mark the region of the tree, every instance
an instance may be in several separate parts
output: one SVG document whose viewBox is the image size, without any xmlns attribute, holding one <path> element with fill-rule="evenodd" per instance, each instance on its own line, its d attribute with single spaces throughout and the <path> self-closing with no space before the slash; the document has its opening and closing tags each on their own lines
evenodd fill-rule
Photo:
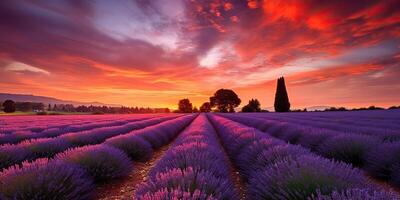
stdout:
<svg viewBox="0 0 400 200">
<path fill-rule="evenodd" d="M 325 111 L 347 111 L 349 110 L 344 107 L 335 108 L 337 107 L 335 107 L 331 107 L 324 110 Z"/>
<path fill-rule="evenodd" d="M 286 112 L 290 111 L 290 104 L 286 88 L 285 84 L 284 77 L 280 77 L 277 81 L 277 87 L 275 96 L 275 100 L 274 107 L 276 112 Z"/>
<path fill-rule="evenodd" d="M 6 100 L 3 104 L 3 111 L 7 113 L 12 113 L 16 111 L 16 103 L 14 101 L 10 100 Z"/>
<path fill-rule="evenodd" d="M 199 111 L 199 109 L 195 106 L 193 109 L 193 113 L 198 113 Z"/>
<path fill-rule="evenodd" d="M 45 107 L 43 103 L 40 103 L 32 102 L 32 110 L 36 112 L 44 111 L 45 110 L 44 107 Z"/>
<path fill-rule="evenodd" d="M 247 105 L 242 108 L 242 112 L 261 112 L 260 104 L 258 100 L 256 99 L 251 99 Z"/>
<path fill-rule="evenodd" d="M 206 112 L 204 113 L 211 112 L 211 106 L 209 102 L 206 102 L 202 104 L 200 108 L 200 112 Z"/>
<path fill-rule="evenodd" d="M 235 112 L 234 109 L 236 107 L 240 105 L 241 101 L 240 99 L 235 92 L 229 89 L 219 89 L 214 95 L 213 97 L 210 97 L 210 103 L 211 107 L 217 107 L 217 111 L 220 112 Z"/>
<path fill-rule="evenodd" d="M 193 109 L 192 103 L 190 103 L 189 99 L 185 98 L 187 99 L 181 99 L 178 104 L 179 109 L 178 107 L 179 112 L 186 113 L 192 113 Z"/>
<path fill-rule="evenodd" d="M 16 107 L 16 110 L 24 112 L 27 112 L 32 111 L 32 102 L 17 102 L 15 103 Z"/>
</svg>

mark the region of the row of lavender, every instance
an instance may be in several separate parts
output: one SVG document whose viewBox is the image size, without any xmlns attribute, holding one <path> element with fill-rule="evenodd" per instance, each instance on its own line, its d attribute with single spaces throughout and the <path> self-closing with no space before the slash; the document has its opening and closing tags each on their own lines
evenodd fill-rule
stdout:
<svg viewBox="0 0 400 200">
<path fill-rule="evenodd" d="M 365 129 L 367 133 L 371 131 L 370 129 L 374 130 L 394 131 L 398 131 L 400 127 L 400 121 L 398 120 L 384 119 L 386 118 L 376 119 L 364 119 L 360 117 L 356 117 L 343 119 L 339 117 L 331 116 L 330 117 L 324 116 L 306 116 L 305 114 L 295 115 L 297 114 L 290 115 L 286 114 L 276 115 L 263 115 L 261 114 L 257 115 L 247 114 L 250 116 L 258 116 L 262 118 L 270 119 L 275 120 L 280 120 L 285 119 L 283 120 L 290 121 L 300 123 L 306 122 L 306 120 L 319 123 L 318 124 L 324 125 L 328 127 L 336 128 L 334 125 L 340 124 L 345 125 L 344 127 L 360 130 L 362 131 L 364 129 L 356 129 L 361 127 L 371 128 Z M 400 112 L 386 111 L 389 113 L 396 114 L 400 115 Z M 341 115 L 338 112 L 337 115 Z"/>
<path fill-rule="evenodd" d="M 128 120 L 143 117 L 152 117 L 158 115 L 60 115 L 58 116 L 4 116 L 0 117 L 0 134 L 8 134 L 13 133 L 19 131 L 23 131 L 40 132 L 50 128 L 64 128 L 73 125 L 81 125 L 93 123 L 98 122 L 103 122 L 121 120 Z"/>
<path fill-rule="evenodd" d="M 28 140 L 14 145 L 8 144 L 0 146 L 0 170 L 16 164 L 20 164 L 24 161 L 31 161 L 40 158 L 51 158 L 56 154 L 64 151 L 70 148 L 88 145 L 100 144 L 110 137 L 128 133 L 133 130 L 140 129 L 175 117 L 161 117 L 159 118 L 131 122 L 123 125 L 98 128 L 86 131 L 68 133 L 52 138 L 45 138 Z"/>
<path fill-rule="evenodd" d="M 234 115 L 223 115 L 228 118 L 258 129 L 292 144 L 298 144 L 314 152 L 327 158 L 333 159 L 345 162 L 364 169 L 372 176 L 390 182 L 396 186 L 400 186 L 400 154 L 400 141 L 391 142 L 379 137 L 351 132 L 343 132 L 309 126 L 300 125 L 293 123 L 282 122 L 251 117 L 246 117 Z"/>
<path fill-rule="evenodd" d="M 360 111 L 338 112 L 316 112 L 298 113 L 298 115 L 314 116 L 328 118 L 334 118 L 349 119 L 358 118 L 367 120 L 369 119 L 371 120 L 386 121 L 390 120 L 399 121 L 399 120 L 398 116 L 400 111 L 395 109 L 393 110 L 370 110 Z M 284 115 L 292 115 L 292 113 L 281 113 Z"/>
<path fill-rule="evenodd" d="M 343 116 L 341 112 L 323 113 L 317 113 L 318 115 L 310 113 L 300 113 L 296 114 L 290 113 L 291 114 L 285 113 L 280 114 L 282 115 L 275 115 L 278 117 L 282 117 L 296 119 L 302 119 L 306 118 L 314 121 L 323 122 L 329 122 L 342 123 L 354 125 L 374 127 L 380 128 L 391 129 L 396 129 L 400 127 L 400 110 L 387 110 L 385 111 L 379 111 L 380 115 L 375 114 L 375 117 L 371 118 L 367 116 L 376 111 L 369 111 L 355 112 L 358 113 L 353 115 L 347 116 Z M 267 117 L 268 115 L 259 115 L 262 116 Z M 391 119 L 389 116 L 395 117 Z M 271 117 L 274 115 L 269 115 Z"/>
<path fill-rule="evenodd" d="M 113 120 L 113 118 L 106 121 L 97 121 L 90 123 L 77 123 L 79 124 L 74 123 L 66 125 L 60 126 L 61 125 L 50 126 L 37 132 L 33 132 L 32 130 L 17 130 L 11 133 L 5 134 L 0 134 L 0 145 L 9 144 L 16 144 L 23 141 L 32 139 L 45 138 L 56 137 L 68 133 L 84 131 L 91 130 L 97 128 L 117 126 L 123 125 L 128 123 L 152 118 L 149 116 L 141 116 L 143 117 L 138 117 L 127 119 Z M 29 128 L 32 129 L 34 128 Z"/>
<path fill-rule="evenodd" d="M 315 199 L 319 200 L 346 199 L 362 199 L 369 200 L 399 199 L 393 193 L 383 191 L 377 186 L 369 182 L 360 170 L 354 168 L 350 165 L 339 162 L 332 161 L 318 156 L 306 149 L 300 146 L 288 144 L 281 140 L 276 139 L 267 134 L 261 132 L 257 130 L 215 115 L 208 115 L 217 129 L 223 144 L 229 156 L 239 171 L 247 185 L 247 193 L 246 198 L 254 200 L 263 199 Z"/>
<path fill-rule="evenodd" d="M 69 149 L 61 153 L 56 154 L 53 159 L 38 159 L 33 162 L 25 162 L 20 166 L 17 165 L 7 169 L 0 173 L 0 199 L 63 199 L 67 200 L 82 199 L 89 199 L 94 189 L 94 183 L 102 182 L 125 176 L 132 170 L 133 165 L 132 161 L 142 161 L 151 157 L 152 151 L 168 143 L 185 127 L 194 119 L 195 115 L 188 115 L 182 117 L 162 122 L 152 126 L 147 126 L 143 129 L 129 132 L 129 133 L 109 138 L 104 143 L 96 145 L 91 145 Z"/>
<path fill-rule="evenodd" d="M 230 173 L 229 163 L 223 150 L 217 139 L 215 131 L 204 115 L 201 115 L 195 119 L 191 125 L 182 132 L 173 145 L 151 170 L 147 181 L 139 186 L 136 192 L 136 199 L 143 200 L 168 199 L 197 199 L 199 200 L 228 199 L 232 200 L 239 199 L 238 193 L 234 186 Z"/>
<path fill-rule="evenodd" d="M 70 124 L 83 124 L 93 122 L 101 121 L 105 120 L 96 116 L 90 116 L 90 117 L 82 115 L 83 116 L 75 116 L 73 117 L 69 116 L 65 116 L 59 115 L 61 116 L 20 116 L 16 117 L 6 116 L 1 116 L 0 121 L 1 128 L 0 129 L 0 133 L 11 133 L 15 131 L 28 130 L 35 132 L 41 131 L 50 126 L 57 126 L 61 127 L 66 126 Z M 122 117 L 114 116 L 112 117 L 116 119 L 120 119 Z"/>
<path fill-rule="evenodd" d="M 400 111 L 393 111 L 389 110 L 391 111 L 386 111 L 385 115 L 381 116 L 380 120 L 374 119 L 374 121 L 369 120 L 365 121 L 362 117 L 357 115 L 347 120 L 340 120 L 340 112 L 336 112 L 336 116 L 331 114 L 329 118 L 321 119 L 313 117 L 312 115 L 308 116 L 305 114 L 297 114 L 293 113 L 289 114 L 243 114 L 246 116 L 263 118 L 277 121 L 281 121 L 300 124 L 305 125 L 316 127 L 325 128 L 342 132 L 349 132 L 377 136 L 389 141 L 400 140 L 400 120 L 395 121 L 386 119 L 386 117 L 391 115 L 400 118 Z"/>
<path fill-rule="evenodd" d="M 84 115 L 82 116 L 78 115 L 58 116 L 22 116 L 14 117 L 6 116 L 0 117 L 0 122 L 2 123 L 0 126 L 0 135 L 5 135 L 15 133 L 24 132 L 39 133 L 46 130 L 51 129 L 68 129 L 72 130 L 81 128 L 79 126 L 85 126 L 98 123 L 107 122 L 126 121 L 128 122 L 140 118 L 149 118 L 163 116 L 162 114 L 142 114 L 138 114 L 136 115 Z"/>
</svg>

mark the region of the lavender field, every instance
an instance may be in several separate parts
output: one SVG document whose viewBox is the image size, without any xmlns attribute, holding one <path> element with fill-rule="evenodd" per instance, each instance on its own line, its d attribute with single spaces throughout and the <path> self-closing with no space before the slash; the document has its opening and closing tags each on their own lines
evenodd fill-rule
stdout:
<svg viewBox="0 0 400 200">
<path fill-rule="evenodd" d="M 233 200 L 238 199 L 263 200 L 375 200 L 400 199 L 400 110 L 378 110 L 372 111 L 285 113 L 247 113 L 225 114 L 221 113 L 183 114 L 94 115 L 0 117 L 0 200 L 13 199 L 34 200 L 45 199 L 64 200 L 87 199 L 125 199 L 158 200 L 176 199 L 191 200 Z"/>
</svg>

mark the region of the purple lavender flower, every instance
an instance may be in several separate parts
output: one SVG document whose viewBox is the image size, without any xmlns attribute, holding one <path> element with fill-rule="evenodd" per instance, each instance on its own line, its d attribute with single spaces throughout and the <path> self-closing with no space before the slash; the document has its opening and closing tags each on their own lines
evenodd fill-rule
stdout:
<svg viewBox="0 0 400 200">
<path fill-rule="evenodd" d="M 319 146 L 318 151 L 320 154 L 328 158 L 331 158 L 353 164 L 355 166 L 363 166 L 365 162 L 368 151 L 379 144 L 379 140 L 373 137 L 364 135 L 347 134 L 343 134 L 327 139 L 324 143 Z"/>
<path fill-rule="evenodd" d="M 72 147 L 72 145 L 64 139 L 60 138 L 41 138 L 43 139 L 38 139 L 27 141 L 25 141 L 19 144 L 30 151 L 29 157 L 26 159 L 31 160 L 45 157 L 50 158 L 54 156 L 54 155 L 67 149 L 71 147 Z"/>
<path fill-rule="evenodd" d="M 393 166 L 400 163 L 400 142 L 395 142 L 393 143 L 387 143 L 379 145 L 373 148 L 372 149 L 368 154 L 366 161 L 366 165 L 365 167 L 368 172 L 375 177 L 387 180 L 392 176 L 392 172 Z"/>
<path fill-rule="evenodd" d="M 3 199 L 19 199 L 40 200 L 44 199 L 55 200 L 80 200 L 89 199 L 92 193 L 94 186 L 91 180 L 87 175 L 84 170 L 76 165 L 66 163 L 58 161 L 50 161 L 46 159 L 40 159 L 32 163 L 24 162 L 21 167 L 12 167 L 0 173 L 0 196 Z"/>
<path fill-rule="evenodd" d="M 150 143 L 153 149 L 158 149 L 163 146 L 167 143 L 166 140 L 161 140 L 158 136 L 159 134 L 155 132 L 161 130 L 152 129 L 151 131 L 147 131 L 143 130 L 137 133 L 136 135 L 141 137 L 147 141 L 149 143 Z"/>
<path fill-rule="evenodd" d="M 0 134 L 0 145 L 5 144 L 14 144 L 19 142 L 19 139 L 15 136 L 17 135 L 11 134 Z"/>
<path fill-rule="evenodd" d="M 120 150 L 106 145 L 97 145 L 93 146 L 86 146 L 78 148 L 72 149 L 57 155 L 56 159 L 71 163 L 77 164 L 86 170 L 91 177 L 93 177 L 96 182 L 108 180 L 125 176 L 130 172 L 132 168 L 132 164 L 126 154 Z"/>
<path fill-rule="evenodd" d="M 335 191 L 331 193 L 333 194 L 327 195 L 323 195 L 319 193 L 314 197 L 310 197 L 309 200 L 399 200 L 400 198 L 399 196 L 392 192 L 387 192 L 382 190 L 360 189 L 350 189 L 345 191 L 339 192 Z"/>
<path fill-rule="evenodd" d="M 253 173 L 249 181 L 248 190 L 248 198 L 254 200 L 265 199 L 300 200 L 305 199 L 318 191 L 319 191 L 323 194 L 330 194 L 331 192 L 336 190 L 341 191 L 349 188 L 358 187 L 366 187 L 367 180 L 360 171 L 353 168 L 349 165 L 342 163 L 336 163 L 329 160 L 309 155 L 305 155 L 295 158 L 291 158 L 271 165 L 260 171 Z"/>
<path fill-rule="evenodd" d="M 134 161 L 146 161 L 150 159 L 152 155 L 153 151 L 151 144 L 145 140 L 143 138 L 136 135 L 121 135 L 123 136 L 118 136 L 107 139 L 105 143 L 106 144 L 119 149 L 123 151 Z"/>
<path fill-rule="evenodd" d="M 164 118 L 158 118 L 132 122 L 119 126 L 108 127 L 104 127 L 86 131 L 69 133 L 61 135 L 60 138 L 64 138 L 75 146 L 81 146 L 93 144 L 99 144 L 103 142 L 107 139 L 115 136 L 123 134 L 127 134 L 131 131 L 137 129 L 146 128 L 144 127 L 155 125 L 172 117 L 166 117 Z"/>
<path fill-rule="evenodd" d="M 172 200 L 170 199 L 177 200 L 219 200 L 215 198 L 208 195 L 197 189 L 192 193 L 183 191 L 179 189 L 169 190 L 165 188 L 163 188 L 158 191 L 153 193 L 147 193 L 144 195 L 135 199 L 142 200 Z"/>
<path fill-rule="evenodd" d="M 185 193 L 190 193 L 192 196 L 200 192 L 200 193 L 204 194 L 202 196 L 206 195 L 214 199 L 233 199 L 231 200 L 239 199 L 238 194 L 232 189 L 233 187 L 232 183 L 225 179 L 215 177 L 212 173 L 205 171 L 195 171 L 191 167 L 184 170 L 177 169 L 173 169 L 165 173 L 161 173 L 157 174 L 155 178 L 149 180 L 138 188 L 136 192 L 137 199 L 141 199 L 145 197 L 156 193 L 162 190 L 172 191 L 176 190 L 181 191 Z"/>
<path fill-rule="evenodd" d="M 0 146 L 0 171 L 5 168 L 9 167 L 18 163 L 20 163 L 25 160 L 28 156 L 29 155 L 29 151 L 21 146 L 5 144 L 7 145 L 4 145 Z"/>
<path fill-rule="evenodd" d="M 275 136 L 289 143 L 293 144 L 297 144 L 299 139 L 305 132 L 309 132 L 309 128 L 310 130 L 311 128 L 293 124 L 286 124 L 279 135 L 277 135 Z"/>
<path fill-rule="evenodd" d="M 263 151 L 258 154 L 256 159 L 252 164 L 248 166 L 248 171 L 256 171 L 260 169 L 264 169 L 270 165 L 274 165 L 276 163 L 292 158 L 296 158 L 303 155 L 311 155 L 310 151 L 306 149 L 296 145 L 291 145 L 287 144 L 285 145 L 278 145 L 270 148 Z"/>
<path fill-rule="evenodd" d="M 174 120 L 164 122 L 152 127 L 148 127 L 141 130 L 134 134 L 144 138 L 146 140 L 152 145 L 153 149 L 157 149 L 165 145 L 170 142 L 170 140 L 174 137 L 187 125 L 194 119 L 194 115 L 189 115 L 181 117 L 180 117 Z"/>
<path fill-rule="evenodd" d="M 179 169 L 183 170 L 190 167 L 195 171 L 203 171 L 205 170 L 212 173 L 216 177 L 229 177 L 229 171 L 226 165 L 223 164 L 227 161 L 222 157 L 222 152 L 211 146 L 205 143 L 193 142 L 176 146 L 167 153 L 157 164 L 150 172 L 149 175 L 150 177 L 154 177 L 157 173 L 166 172 L 172 169 Z"/>
<path fill-rule="evenodd" d="M 274 146 L 286 144 L 283 141 L 271 138 L 264 138 L 262 139 L 253 141 L 252 143 L 248 145 L 244 148 L 242 150 L 238 155 L 235 161 L 236 161 L 238 168 L 239 168 L 245 177 L 249 174 L 247 173 L 253 170 L 249 170 L 254 163 L 256 162 L 257 158 L 260 154 L 262 152 L 274 147 Z"/>
<path fill-rule="evenodd" d="M 313 129 L 309 129 L 309 131 L 307 132 L 303 132 L 297 143 L 304 147 L 309 149 L 312 151 L 317 151 L 318 148 L 320 144 L 321 144 L 326 140 L 334 136 L 338 135 L 338 133 L 333 131 L 328 130 L 324 129 L 314 128 Z"/>
</svg>

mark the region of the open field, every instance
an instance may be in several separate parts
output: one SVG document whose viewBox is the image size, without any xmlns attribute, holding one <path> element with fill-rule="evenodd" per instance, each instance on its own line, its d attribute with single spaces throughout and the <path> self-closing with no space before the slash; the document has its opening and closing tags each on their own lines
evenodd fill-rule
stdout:
<svg viewBox="0 0 400 200">
<path fill-rule="evenodd" d="M 38 115 L 90 115 L 94 113 L 86 112 L 64 112 L 48 111 L 44 113 L 46 114 L 34 112 L 24 112 L 18 111 L 11 113 L 7 113 L 0 111 L 0 116 L 21 116 Z"/>
<path fill-rule="evenodd" d="M 241 199 L 258 200 L 265 199 L 282 200 L 303 199 L 324 200 L 399 199 L 400 181 L 400 110 L 386 110 L 380 111 L 326 112 L 290 113 L 254 113 L 224 114 L 220 113 L 182 114 L 92 115 L 28 116 L 0 116 L 0 199 L 158 199 L 194 199 L 198 200 L 227 199 Z"/>
</svg>

